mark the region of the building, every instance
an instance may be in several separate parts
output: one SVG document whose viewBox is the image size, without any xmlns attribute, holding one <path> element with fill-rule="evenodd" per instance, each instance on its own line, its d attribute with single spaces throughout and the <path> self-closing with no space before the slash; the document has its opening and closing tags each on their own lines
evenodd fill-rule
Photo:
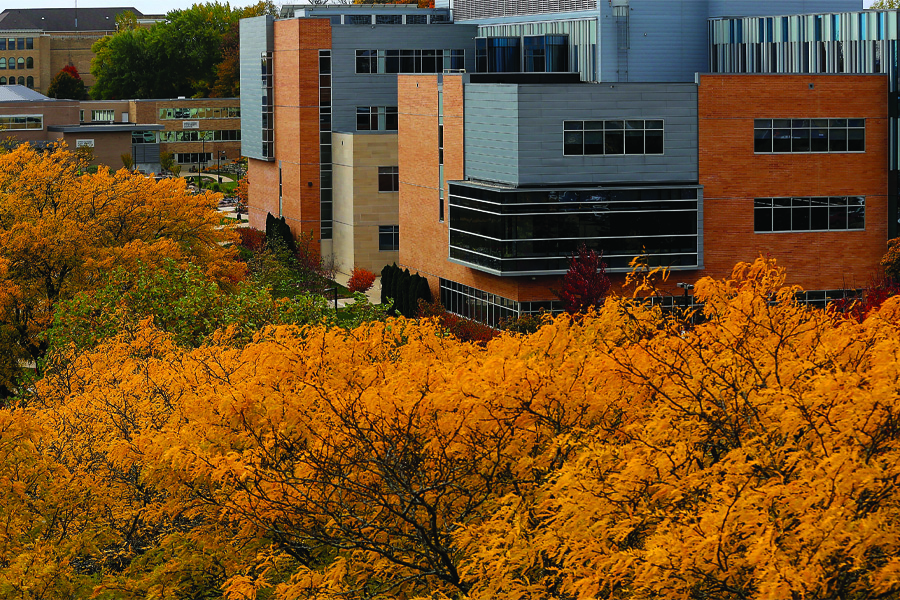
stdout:
<svg viewBox="0 0 900 600">
<path fill-rule="evenodd" d="M 397 73 L 438 73 L 447 70 L 474 70 L 474 26 L 451 26 L 448 9 L 419 9 L 414 5 L 286 6 L 282 13 L 289 18 L 258 17 L 241 21 L 242 153 L 247 156 L 251 186 L 250 225 L 262 229 L 267 214 L 282 216 L 296 233 L 304 232 L 320 242 L 323 255 L 333 255 L 340 270 L 347 272 L 358 266 L 376 271 L 398 259 L 399 203 L 397 165 Z"/>
<path fill-rule="evenodd" d="M 88 89 L 93 85 L 94 79 L 90 72 L 91 60 L 94 55 L 91 49 L 93 43 L 105 36 L 116 32 L 116 16 L 126 11 L 130 11 L 137 16 L 139 23 L 149 25 L 163 16 L 146 16 L 133 7 L 103 8 L 77 8 L 73 9 L 65 8 L 39 9 L 6 9 L 0 12 L 0 85 L 23 85 L 45 93 L 53 77 L 64 67 L 74 64 Z"/>
<path fill-rule="evenodd" d="M 813 302 L 868 282 L 897 224 L 896 193 L 900 134 L 891 108 L 897 105 L 895 60 L 898 13 L 863 10 L 859 0 L 790 1 L 698 0 L 549 0 L 545 3 L 519 1 L 445 0 L 434 11 L 449 10 L 454 22 L 434 31 L 465 29 L 465 34 L 437 47 L 465 50 L 464 73 L 442 64 L 440 69 L 400 68 L 409 29 L 404 16 L 392 26 L 378 9 L 330 7 L 328 15 L 308 6 L 287 9 L 294 19 L 242 21 L 242 37 L 266 41 L 252 48 L 242 43 L 242 89 L 252 89 L 241 107 L 258 125 L 245 122 L 244 151 L 262 181 L 251 183 L 251 222 L 260 227 L 267 212 L 285 216 L 295 229 L 321 237 L 323 249 L 358 265 L 364 242 L 357 234 L 375 225 L 363 215 L 377 215 L 380 248 L 398 247 L 398 264 L 429 278 L 433 291 L 451 311 L 487 322 L 544 309 L 557 309 L 554 291 L 580 243 L 602 250 L 610 271 L 620 282 L 635 255 L 672 270 L 670 297 L 677 282 L 691 283 L 704 276 L 726 277 L 735 262 L 766 254 L 776 256 Z M 395 122 L 397 131 L 396 171 L 386 152 L 395 142 L 379 145 L 365 130 Z M 339 101 L 338 61 L 356 57 L 351 99 Z M 388 106 L 366 99 L 389 75 L 399 81 Z M 384 189 L 400 188 L 396 228 L 387 223 L 392 197 L 378 198 L 372 190 L 383 181 Z M 391 27 L 392 38 L 365 37 L 380 27 Z M 377 253 L 373 271 L 392 261 L 390 254 Z M 354 36 L 352 43 L 336 42 L 344 32 Z"/>
<path fill-rule="evenodd" d="M 147 173 L 160 173 L 160 153 L 171 152 L 185 173 L 240 158 L 240 107 L 238 98 L 81 101 L 52 99 L 24 86 L 2 86 L 0 90 L 0 123 L 4 136 L 39 145 L 63 140 L 72 148 L 93 147 L 94 164 L 103 164 L 115 169 L 122 167 L 122 154 L 131 154 L 135 168 Z"/>
</svg>

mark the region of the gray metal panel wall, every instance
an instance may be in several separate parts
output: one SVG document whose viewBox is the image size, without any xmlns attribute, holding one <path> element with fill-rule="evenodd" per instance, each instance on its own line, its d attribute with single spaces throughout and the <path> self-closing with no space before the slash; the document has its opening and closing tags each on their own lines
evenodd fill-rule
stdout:
<svg viewBox="0 0 900 600">
<path fill-rule="evenodd" d="M 708 72 L 708 41 L 706 19 L 715 16 L 745 16 L 859 10 L 862 0 L 630 0 L 630 46 L 628 52 L 628 81 L 693 81 L 695 72 Z M 600 36 L 601 43 L 600 58 L 601 81 L 618 81 L 617 45 L 615 23 L 611 7 L 606 3 L 601 3 Z"/>
<path fill-rule="evenodd" d="M 695 84 L 673 83 L 663 84 L 632 83 L 628 84 L 488 85 L 469 84 L 466 89 L 466 177 L 519 186 L 543 185 L 686 182 L 698 182 L 697 89 Z M 630 119 L 661 119 L 665 122 L 664 155 L 563 156 L 563 121 L 570 120 Z M 518 121 L 514 128 L 509 122 L 513 120 Z"/>
<path fill-rule="evenodd" d="M 153 144 L 132 144 L 132 151 L 133 159 L 135 164 L 148 163 L 159 163 L 160 159 L 160 145 L 157 143 Z"/>
<path fill-rule="evenodd" d="M 464 92 L 465 111 L 464 116 L 465 173 L 467 178 L 500 182 L 514 185 L 518 182 L 519 166 L 519 129 L 518 86 L 503 84 L 466 84 Z"/>
<path fill-rule="evenodd" d="M 474 40 L 477 29 L 475 25 L 342 25 L 332 27 L 332 131 L 354 132 L 356 128 L 356 106 L 397 106 L 397 74 L 356 74 L 356 50 L 373 49 L 464 49 L 466 70 L 473 73 L 475 69 L 475 57 Z"/>
<path fill-rule="evenodd" d="M 240 99 L 241 109 L 241 154 L 247 157 L 266 160 L 262 152 L 262 101 L 263 93 L 261 75 L 261 53 L 273 51 L 273 26 L 274 20 L 270 15 L 240 20 L 240 79 L 241 95 Z"/>
</svg>

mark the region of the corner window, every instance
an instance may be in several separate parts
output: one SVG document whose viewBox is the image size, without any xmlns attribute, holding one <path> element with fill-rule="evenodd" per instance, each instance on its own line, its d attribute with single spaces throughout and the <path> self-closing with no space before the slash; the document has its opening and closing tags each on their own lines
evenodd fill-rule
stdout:
<svg viewBox="0 0 900 600">
<path fill-rule="evenodd" d="M 564 121 L 564 156 L 613 155 L 660 155 L 664 153 L 664 120 L 606 120 L 602 121 Z"/>
<path fill-rule="evenodd" d="M 802 197 L 780 198 L 758 198 L 754 200 L 754 232 L 762 233 L 865 230 L 865 197 L 860 196 L 841 197 Z"/>
<path fill-rule="evenodd" d="M 755 119 L 754 124 L 754 153 L 820 153 L 865 152 L 865 119 Z"/>
<path fill-rule="evenodd" d="M 378 192 L 399 192 L 399 169 L 396 165 L 392 167 L 378 167 Z"/>
<path fill-rule="evenodd" d="M 394 225 L 392 226 L 379 226 L 379 251 L 399 251 L 399 225 Z"/>
</svg>

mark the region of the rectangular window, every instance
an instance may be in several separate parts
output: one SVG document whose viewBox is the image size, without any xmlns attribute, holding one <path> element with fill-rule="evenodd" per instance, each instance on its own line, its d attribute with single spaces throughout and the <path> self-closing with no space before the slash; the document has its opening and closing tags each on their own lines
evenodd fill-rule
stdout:
<svg viewBox="0 0 900 600">
<path fill-rule="evenodd" d="M 85 111 L 83 110 L 79 110 L 79 120 L 82 124 L 84 121 L 84 116 Z"/>
<path fill-rule="evenodd" d="M 178 164 L 204 164 L 210 162 L 212 159 L 212 153 L 207 152 L 203 153 L 175 153 L 175 159 Z"/>
<path fill-rule="evenodd" d="M 6 50 L 7 48 L 7 42 L 6 38 L 0 38 L 0 50 Z"/>
<path fill-rule="evenodd" d="M 376 24 L 402 24 L 402 15 L 376 15 Z"/>
<path fill-rule="evenodd" d="M 353 25 L 368 25 L 372 24 L 372 15 L 350 15 L 345 17 L 345 23 Z"/>
<path fill-rule="evenodd" d="M 378 167 L 378 192 L 399 192 L 399 169 L 396 165 L 392 167 Z"/>
<path fill-rule="evenodd" d="M 820 153 L 865 152 L 865 119 L 755 119 L 754 124 L 754 153 Z"/>
<path fill-rule="evenodd" d="M 28 50 L 33 50 L 34 46 L 33 42 L 33 38 L 25 38 L 25 49 Z"/>
<path fill-rule="evenodd" d="M 157 143 L 157 132 L 153 131 L 132 131 L 132 144 L 150 144 Z"/>
<path fill-rule="evenodd" d="M 865 230 L 865 197 L 861 196 L 836 197 L 758 198 L 754 200 L 754 232 L 759 233 Z"/>
<path fill-rule="evenodd" d="M 25 38 L 17 38 L 17 50 L 24 50 L 25 48 Z"/>
<path fill-rule="evenodd" d="M 115 110 L 91 110 L 91 122 L 104 121 L 113 122 L 115 118 Z"/>
<path fill-rule="evenodd" d="M 398 127 L 398 118 L 397 107 L 357 107 L 357 131 L 397 131 Z"/>
<path fill-rule="evenodd" d="M 564 121 L 564 156 L 613 155 L 658 155 L 664 153 L 664 122 L 660 120 L 607 120 L 603 121 Z"/>
<path fill-rule="evenodd" d="M 396 74 L 400 73 L 419 74 L 436 74 L 448 69 L 455 70 L 461 70 L 465 68 L 465 51 L 461 49 L 392 49 L 382 50 L 369 49 L 365 50 L 356 50 L 356 74 Z"/>
<path fill-rule="evenodd" d="M 43 115 L 4 115 L 0 117 L 0 130 L 6 131 L 9 130 L 43 130 Z"/>
<path fill-rule="evenodd" d="M 399 225 L 394 225 L 392 226 L 379 226 L 379 251 L 399 251 Z"/>
<path fill-rule="evenodd" d="M 406 15 L 406 24 L 427 24 L 427 15 Z"/>
</svg>

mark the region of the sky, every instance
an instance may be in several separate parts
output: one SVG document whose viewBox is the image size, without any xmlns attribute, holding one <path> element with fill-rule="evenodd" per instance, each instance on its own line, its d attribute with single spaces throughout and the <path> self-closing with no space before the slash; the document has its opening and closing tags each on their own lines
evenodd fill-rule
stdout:
<svg viewBox="0 0 900 600">
<path fill-rule="evenodd" d="M 163 14 L 171 10 L 190 7 L 196 1 L 206 1 L 204 0 L 130 0 L 113 1 L 107 0 L 77 0 L 78 7 L 116 7 L 120 6 L 133 7 L 145 14 Z M 56 0 L 3 0 L 4 8 L 51 8 L 70 7 L 74 8 L 76 0 L 67 2 Z M 229 0 L 233 7 L 247 6 L 256 2 L 250 0 Z M 866 7 L 870 6 L 873 0 L 864 0 L 863 5 Z M 298 4 L 307 3 L 303 0 L 293 0 Z M 280 4 L 284 1 L 276 1 L 276 4 Z"/>
</svg>

